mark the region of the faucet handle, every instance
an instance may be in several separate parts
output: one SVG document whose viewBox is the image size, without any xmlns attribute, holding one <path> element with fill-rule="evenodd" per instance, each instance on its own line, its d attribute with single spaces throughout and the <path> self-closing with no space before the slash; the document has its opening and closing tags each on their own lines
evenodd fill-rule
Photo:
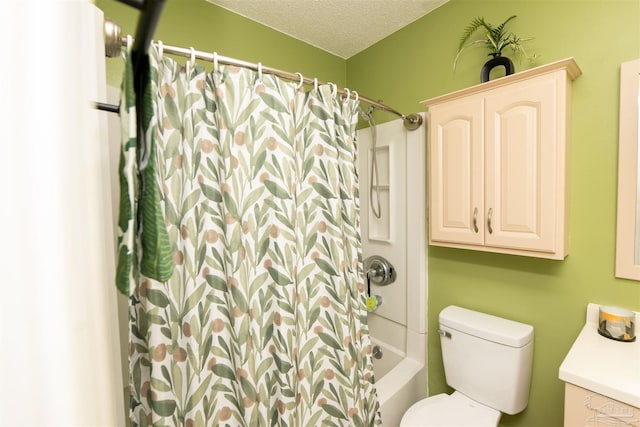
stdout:
<svg viewBox="0 0 640 427">
<path fill-rule="evenodd" d="M 396 271 L 391 263 L 381 256 L 374 255 L 364 259 L 364 266 L 366 278 L 375 284 L 381 286 L 387 285 L 393 283 L 396 279 Z"/>
</svg>

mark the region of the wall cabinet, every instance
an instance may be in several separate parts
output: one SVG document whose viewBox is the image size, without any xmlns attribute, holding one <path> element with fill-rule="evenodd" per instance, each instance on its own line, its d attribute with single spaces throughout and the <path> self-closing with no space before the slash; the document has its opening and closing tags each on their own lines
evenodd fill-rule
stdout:
<svg viewBox="0 0 640 427">
<path fill-rule="evenodd" d="M 428 109 L 429 139 L 428 143 L 429 187 L 429 244 L 435 245 L 556 259 L 562 259 L 568 254 L 568 188 L 567 177 L 571 92 L 571 81 L 580 75 L 581 71 L 573 59 L 568 59 L 528 70 L 422 102 Z"/>
</svg>

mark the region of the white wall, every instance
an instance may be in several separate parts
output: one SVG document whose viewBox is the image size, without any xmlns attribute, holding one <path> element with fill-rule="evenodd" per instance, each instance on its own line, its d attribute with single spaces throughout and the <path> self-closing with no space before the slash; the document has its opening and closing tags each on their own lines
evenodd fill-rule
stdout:
<svg viewBox="0 0 640 427">
<path fill-rule="evenodd" d="M 121 375 L 119 362 L 114 278 L 113 223 L 109 179 L 109 154 L 103 137 L 107 134 L 102 113 L 91 109 L 89 102 L 104 95 L 104 53 L 100 33 L 102 13 L 86 0 L 47 0 L 33 1 L 10 0 L 0 2 L 0 37 L 3 41 L 3 64 L 0 68 L 0 131 L 0 220 L 3 242 L 0 251 L 0 368 L 0 423 L 4 425 L 26 425 L 105 426 L 122 425 Z"/>
</svg>

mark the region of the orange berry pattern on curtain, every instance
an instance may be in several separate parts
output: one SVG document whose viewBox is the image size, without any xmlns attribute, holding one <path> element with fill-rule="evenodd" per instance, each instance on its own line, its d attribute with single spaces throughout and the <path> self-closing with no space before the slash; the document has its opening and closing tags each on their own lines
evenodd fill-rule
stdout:
<svg viewBox="0 0 640 427">
<path fill-rule="evenodd" d="M 228 66 L 212 73 L 197 65 L 182 67 L 170 58 L 160 58 L 152 46 L 152 78 L 155 94 L 158 170 L 164 213 L 175 266 L 171 279 L 163 283 L 141 276 L 130 305 L 131 347 L 130 360 L 133 425 L 214 426 L 367 426 L 380 424 L 365 311 L 359 219 L 356 131 L 358 103 L 352 100 L 343 101 L 333 96 L 328 85 L 306 93 L 292 83 L 245 69 Z"/>
</svg>

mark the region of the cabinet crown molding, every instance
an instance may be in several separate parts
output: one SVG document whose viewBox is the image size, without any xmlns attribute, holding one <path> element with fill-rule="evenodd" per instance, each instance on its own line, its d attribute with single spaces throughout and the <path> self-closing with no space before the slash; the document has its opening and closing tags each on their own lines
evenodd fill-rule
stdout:
<svg viewBox="0 0 640 427">
<path fill-rule="evenodd" d="M 519 72 L 487 82 L 478 84 L 473 86 L 422 101 L 421 100 L 420 104 L 427 107 L 461 97 L 477 93 L 507 85 L 541 75 L 561 70 L 565 70 L 569 79 L 573 81 L 583 73 L 572 56 L 561 60 Z"/>
</svg>

